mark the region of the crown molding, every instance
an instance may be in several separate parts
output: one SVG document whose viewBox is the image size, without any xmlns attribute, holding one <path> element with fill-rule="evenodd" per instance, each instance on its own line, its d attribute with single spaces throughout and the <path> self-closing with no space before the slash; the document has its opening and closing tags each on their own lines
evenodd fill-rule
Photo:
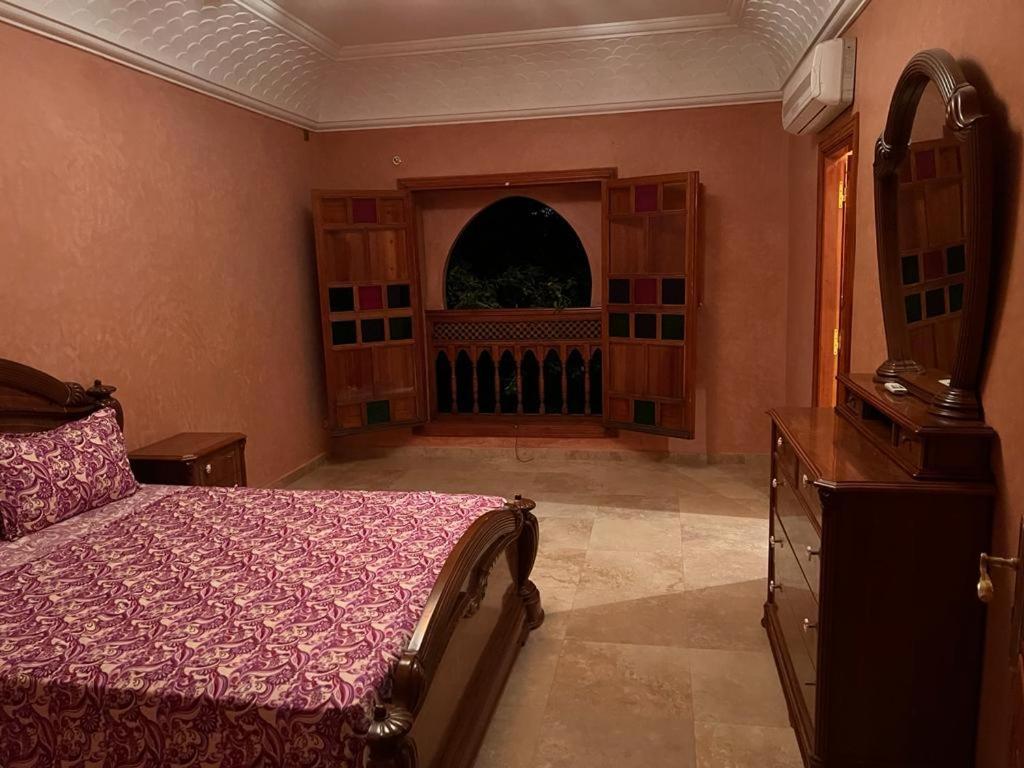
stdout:
<svg viewBox="0 0 1024 768">
<path fill-rule="evenodd" d="M 230 104 L 309 130 L 317 129 L 317 121 L 310 116 L 277 106 L 165 63 L 155 58 L 89 33 L 82 29 L 15 5 L 7 0 L 0 0 L 0 21 L 98 56 L 116 63 Z"/>
<path fill-rule="evenodd" d="M 548 43 L 560 43 L 700 31 L 740 25 L 736 10 L 743 6 L 741 0 L 726 13 L 685 16 L 518 31 L 480 34 L 400 42 L 340 46 L 336 60 L 341 61 L 435 53 L 457 52 Z"/>
<path fill-rule="evenodd" d="M 379 119 L 324 121 L 317 124 L 316 132 L 338 132 L 406 127 L 511 121 L 529 119 L 541 119 L 565 117 L 577 117 L 621 113 L 642 112 L 779 102 L 782 98 L 782 91 L 764 91 L 718 96 L 703 96 L 641 101 L 608 103 L 554 108 L 516 109 L 452 115 L 443 114 Z"/>
<path fill-rule="evenodd" d="M 273 25 L 282 31 L 305 43 L 331 59 L 336 60 L 340 55 L 341 47 L 320 32 L 297 17 L 282 8 L 271 0 L 233 0 L 239 5 Z"/>
</svg>

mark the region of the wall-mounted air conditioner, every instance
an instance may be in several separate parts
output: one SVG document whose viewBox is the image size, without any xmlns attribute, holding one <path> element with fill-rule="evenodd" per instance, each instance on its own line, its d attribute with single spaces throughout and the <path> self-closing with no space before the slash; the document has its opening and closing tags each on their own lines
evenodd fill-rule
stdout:
<svg viewBox="0 0 1024 768">
<path fill-rule="evenodd" d="M 811 134 L 822 129 L 852 103 L 854 90 L 856 39 L 836 39 L 817 44 L 804 58 L 783 87 L 783 125 L 786 131 L 796 134 Z"/>
</svg>

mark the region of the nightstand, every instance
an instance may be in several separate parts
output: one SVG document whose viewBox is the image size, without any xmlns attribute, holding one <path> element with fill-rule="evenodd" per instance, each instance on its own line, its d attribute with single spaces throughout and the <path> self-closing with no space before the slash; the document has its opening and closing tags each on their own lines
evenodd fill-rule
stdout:
<svg viewBox="0 0 1024 768">
<path fill-rule="evenodd" d="M 246 474 L 244 454 L 246 435 L 238 433 L 181 433 L 129 453 L 129 459 L 134 475 L 140 483 L 153 484 L 205 486 L 246 486 Z"/>
</svg>

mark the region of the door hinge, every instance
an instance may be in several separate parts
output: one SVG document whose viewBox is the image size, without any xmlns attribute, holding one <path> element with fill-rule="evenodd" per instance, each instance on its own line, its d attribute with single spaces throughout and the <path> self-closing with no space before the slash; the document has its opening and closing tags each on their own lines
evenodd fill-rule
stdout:
<svg viewBox="0 0 1024 768">
<path fill-rule="evenodd" d="M 835 328 L 833 334 L 833 356 L 838 357 L 840 346 L 840 332 L 838 328 Z"/>
<path fill-rule="evenodd" d="M 847 185 L 845 180 L 839 181 L 838 200 L 838 208 L 841 209 L 845 208 L 847 197 Z"/>
</svg>

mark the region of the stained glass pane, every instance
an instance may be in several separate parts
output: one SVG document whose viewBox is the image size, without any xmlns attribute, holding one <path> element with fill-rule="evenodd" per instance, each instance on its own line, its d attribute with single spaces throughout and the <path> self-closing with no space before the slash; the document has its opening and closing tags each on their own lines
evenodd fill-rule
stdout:
<svg viewBox="0 0 1024 768">
<path fill-rule="evenodd" d="M 947 274 L 959 274 L 965 272 L 965 250 L 964 245 L 956 245 L 946 249 Z"/>
<path fill-rule="evenodd" d="M 377 223 L 378 219 L 377 214 L 377 201 L 373 198 L 354 198 L 352 201 L 352 218 L 354 223 Z"/>
<path fill-rule="evenodd" d="M 629 323 L 629 315 L 624 313 L 611 313 L 609 316 L 609 334 L 613 337 L 627 338 L 630 336 Z"/>
<path fill-rule="evenodd" d="M 670 278 L 662 280 L 662 303 L 681 305 L 685 304 L 685 290 L 686 282 L 684 278 Z"/>
<path fill-rule="evenodd" d="M 609 303 L 628 304 L 630 300 L 630 281 L 627 279 L 611 279 L 609 282 Z"/>
<path fill-rule="evenodd" d="M 943 269 L 944 267 L 942 255 L 941 251 L 930 251 L 923 254 L 925 280 L 931 280 L 943 277 L 944 273 Z"/>
<path fill-rule="evenodd" d="M 922 320 L 922 306 L 920 294 L 916 293 L 905 297 L 905 311 L 907 322 L 912 323 Z"/>
<path fill-rule="evenodd" d="M 356 326 L 355 321 L 350 320 L 348 321 L 334 321 L 331 323 L 332 337 L 332 345 L 352 344 L 356 343 Z"/>
<path fill-rule="evenodd" d="M 638 278 L 634 280 L 634 303 L 639 304 L 653 304 L 657 303 L 657 280 L 653 278 Z"/>
<path fill-rule="evenodd" d="M 645 338 L 652 339 L 657 337 L 657 316 L 653 314 L 636 314 L 634 317 L 634 333 L 636 338 Z"/>
<path fill-rule="evenodd" d="M 404 316 L 406 317 L 395 317 L 389 318 L 389 331 L 391 340 L 400 340 L 411 339 L 413 335 L 412 317 Z"/>
<path fill-rule="evenodd" d="M 926 313 L 929 318 L 945 314 L 945 291 L 941 288 L 927 291 L 925 295 Z"/>
<path fill-rule="evenodd" d="M 964 285 L 960 283 L 949 285 L 949 311 L 952 312 L 961 311 L 963 304 Z"/>
<path fill-rule="evenodd" d="M 387 286 L 387 300 L 389 308 L 406 308 L 411 306 L 410 291 L 410 286 L 407 283 Z"/>
<path fill-rule="evenodd" d="M 328 289 L 330 312 L 347 312 L 354 310 L 354 302 L 353 289 L 350 287 L 332 287 Z"/>
<path fill-rule="evenodd" d="M 376 285 L 374 286 L 360 286 L 358 289 L 359 309 L 364 311 L 369 310 L 383 309 L 382 292 L 381 286 Z"/>
<path fill-rule="evenodd" d="M 634 188 L 634 211 L 638 213 L 656 211 L 658 207 L 657 202 L 657 196 L 658 190 L 657 185 L 642 185 Z"/>
<path fill-rule="evenodd" d="M 367 424 L 372 424 L 385 423 L 391 421 L 390 412 L 390 404 L 388 400 L 368 402 L 366 406 L 367 420 Z"/>
<path fill-rule="evenodd" d="M 904 256 L 901 261 L 902 269 L 902 283 L 906 286 L 920 282 L 920 271 L 917 255 L 910 256 Z"/>
<path fill-rule="evenodd" d="M 361 323 L 362 342 L 366 343 L 379 342 L 384 340 L 384 319 L 363 319 Z"/>
<path fill-rule="evenodd" d="M 634 400 L 634 423 L 644 425 L 655 426 L 655 405 L 652 401 L 640 400 Z"/>
<path fill-rule="evenodd" d="M 685 317 L 682 315 L 667 315 L 662 315 L 662 339 L 673 340 L 684 340 Z"/>
</svg>

